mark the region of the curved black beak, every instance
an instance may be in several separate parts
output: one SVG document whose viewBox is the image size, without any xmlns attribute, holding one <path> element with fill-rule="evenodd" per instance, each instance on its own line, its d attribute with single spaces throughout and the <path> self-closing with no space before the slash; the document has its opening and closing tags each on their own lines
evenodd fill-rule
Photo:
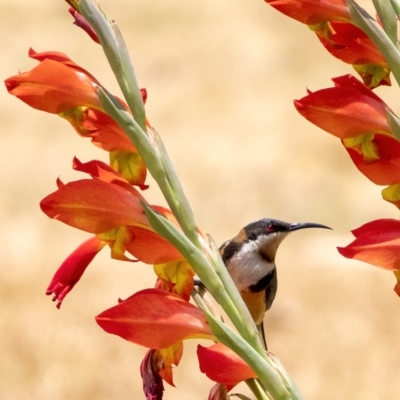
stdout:
<svg viewBox="0 0 400 400">
<path fill-rule="evenodd" d="M 290 225 L 289 226 L 288 231 L 290 232 L 302 229 L 309 228 L 333 229 L 329 227 L 321 224 L 313 223 L 294 223 Z"/>
</svg>

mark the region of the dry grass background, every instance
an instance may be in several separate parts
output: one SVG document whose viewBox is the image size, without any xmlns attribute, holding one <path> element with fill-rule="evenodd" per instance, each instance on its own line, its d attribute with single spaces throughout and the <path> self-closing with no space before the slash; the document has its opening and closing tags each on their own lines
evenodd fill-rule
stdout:
<svg viewBox="0 0 400 400">
<path fill-rule="evenodd" d="M 293 234 L 280 248 L 278 259 L 280 285 L 276 302 L 266 318 L 269 347 L 280 358 L 308 400 L 399 399 L 398 375 L 400 366 L 400 299 L 393 293 L 394 279 L 390 273 L 340 257 L 334 247 L 351 242 L 350 230 L 372 219 L 387 217 L 398 218 L 398 211 L 380 199 L 380 189 L 356 171 L 337 140 L 303 120 L 295 111 L 291 100 L 304 96 L 307 85 L 312 90 L 332 85 L 329 78 L 351 72 L 351 68 L 328 56 L 306 27 L 279 14 L 260 0 L 206 0 L 194 2 L 174 0 L 102 0 L 103 9 L 118 21 L 132 55 L 140 84 L 149 90 L 147 115 L 163 136 L 201 227 L 221 243 L 249 222 L 267 216 L 290 221 L 308 221 L 329 224 L 335 231 L 309 230 Z M 57 176 L 65 180 L 80 178 L 70 171 L 74 154 L 84 161 L 96 158 L 106 161 L 106 154 L 75 135 L 66 122 L 52 115 L 35 111 L 2 90 L 0 94 L 0 130 L 2 140 L 0 254 L 0 398 L 4 400 L 143 399 L 138 369 L 145 350 L 102 332 L 92 317 L 136 291 L 153 285 L 154 277 L 150 266 L 110 261 L 106 250 L 95 260 L 59 312 L 43 293 L 58 264 L 88 235 L 46 218 L 39 210 L 38 201 L 54 189 Z M 100 49 L 72 24 L 63 1 L 15 0 L 0 3 L 1 55 L 0 67 L 2 79 L 35 66 L 27 57 L 28 48 L 62 51 L 98 77 L 113 93 L 119 91 Z M 211 383 L 198 372 L 194 343 L 186 343 L 183 361 L 175 373 L 177 390 L 168 386 L 165 399 L 206 399 Z M 376 91 L 399 113 L 394 88 Z M 154 184 L 146 194 L 153 203 L 164 204 Z"/>
</svg>

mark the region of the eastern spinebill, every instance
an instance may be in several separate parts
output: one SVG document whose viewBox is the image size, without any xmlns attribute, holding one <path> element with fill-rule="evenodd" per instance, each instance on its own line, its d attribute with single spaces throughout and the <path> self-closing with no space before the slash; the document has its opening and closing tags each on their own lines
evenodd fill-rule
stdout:
<svg viewBox="0 0 400 400">
<path fill-rule="evenodd" d="M 307 228 L 317 228 L 332 229 L 324 225 L 313 223 L 289 223 L 272 219 L 265 218 L 247 225 L 232 239 L 224 242 L 220 248 L 221 257 L 236 286 L 249 310 L 252 317 L 264 341 L 265 347 L 267 348 L 264 334 L 263 321 L 265 312 L 270 309 L 275 298 L 277 290 L 277 273 L 275 261 L 277 250 L 284 238 L 294 231 Z"/>
</svg>

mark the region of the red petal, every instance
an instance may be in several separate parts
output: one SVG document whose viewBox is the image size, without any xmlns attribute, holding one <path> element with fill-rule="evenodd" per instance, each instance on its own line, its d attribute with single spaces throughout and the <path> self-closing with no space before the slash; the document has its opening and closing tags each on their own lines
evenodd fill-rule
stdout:
<svg viewBox="0 0 400 400">
<path fill-rule="evenodd" d="M 86 75 L 76 72 L 66 65 L 47 59 L 28 72 L 8 78 L 5 82 L 8 91 L 32 107 L 44 111 L 57 114 L 81 106 L 89 106 L 97 108 L 101 108 L 97 95 L 97 90 L 92 81 Z"/>
<path fill-rule="evenodd" d="M 328 37 L 324 37 L 318 32 L 317 36 L 323 45 L 332 55 L 349 64 L 372 64 L 387 65 L 386 61 L 378 49 L 363 31 L 351 23 L 343 21 L 330 21 L 329 24 L 330 31 Z M 323 32 L 326 32 L 326 26 L 325 28 Z"/>
<path fill-rule="evenodd" d="M 65 297 L 72 289 L 79 280 L 87 267 L 100 250 L 107 244 L 103 242 L 96 237 L 92 237 L 83 243 L 73 252 L 69 255 L 58 269 L 46 291 L 46 295 L 54 294 L 53 301 L 57 301 L 57 308 L 60 308 L 62 302 Z"/>
<path fill-rule="evenodd" d="M 206 317 L 201 310 L 173 294 L 157 289 L 147 289 L 137 293 L 116 306 L 105 311 L 96 317 L 96 321 L 106 332 L 117 335 L 131 342 L 153 349 L 162 349 L 171 346 L 177 342 L 190 337 L 204 337 L 213 338 Z"/>
<path fill-rule="evenodd" d="M 88 71 L 81 67 L 70 59 L 67 55 L 61 52 L 49 51 L 38 53 L 34 50 L 30 48 L 28 53 L 29 57 L 41 62 L 45 60 L 52 60 L 65 65 L 70 68 L 87 76 L 89 80 L 96 84 L 100 86 L 100 84 L 95 77 L 88 72 Z"/>
<path fill-rule="evenodd" d="M 125 225 L 139 225 L 149 226 L 148 222 L 141 204 L 144 199 L 135 189 L 128 190 L 117 185 L 104 182 L 100 180 L 86 180 L 86 179 L 65 184 L 55 192 L 49 195 L 41 201 L 40 205 L 43 212 L 51 218 L 56 219 L 76 228 L 92 233 L 102 233 L 107 232 L 117 227 Z"/>
<path fill-rule="evenodd" d="M 175 260 L 181 260 L 184 258 L 177 249 L 165 239 L 153 231 L 151 230 L 136 226 L 132 226 L 128 228 L 134 239 L 126 246 L 126 250 L 139 260 L 148 264 L 160 264 Z"/>
<path fill-rule="evenodd" d="M 327 21 L 333 19 L 344 19 L 351 20 L 348 9 L 344 0 L 264 0 L 269 4 L 284 14 L 305 24 L 312 25 Z"/>
<path fill-rule="evenodd" d="M 345 247 L 338 247 L 339 253 L 348 258 L 352 258 L 369 263 L 375 266 L 390 270 L 400 270 L 400 221 L 391 219 L 382 219 L 370 222 L 353 231 L 352 232 L 356 238 L 352 243 Z"/>
<path fill-rule="evenodd" d="M 197 348 L 197 353 L 200 365 L 200 370 L 207 375 L 208 378 L 214 381 L 225 385 L 231 388 L 244 380 L 257 377 L 253 370 L 235 353 L 221 343 L 218 343 L 210 347 L 206 348 L 200 345 Z"/>
<path fill-rule="evenodd" d="M 378 160 L 372 161 L 365 160 L 362 154 L 353 149 L 345 147 L 356 167 L 369 179 L 377 185 L 391 185 L 400 182 L 400 142 L 397 140 L 388 136 L 377 134 L 372 141 L 377 151 L 379 158 Z"/>
<path fill-rule="evenodd" d="M 297 109 L 301 115 L 314 124 L 328 132 L 342 139 L 356 136 L 367 133 L 384 132 L 390 133 L 390 130 L 386 115 L 386 106 L 384 102 L 378 98 L 374 94 L 366 95 L 367 88 L 351 87 L 335 86 L 337 87 L 324 89 L 311 93 L 303 98 L 294 102 Z"/>
<path fill-rule="evenodd" d="M 100 43 L 99 39 L 97 35 L 90 25 L 82 15 L 73 8 L 72 7 L 68 10 L 73 17 L 75 21 L 74 20 L 74 24 L 84 30 L 94 42 L 99 43 Z"/>
<path fill-rule="evenodd" d="M 69 120 L 81 135 L 91 137 L 94 144 L 107 151 L 131 151 L 129 152 L 137 151 L 133 144 L 127 135 L 113 119 L 103 112 L 98 110 L 89 108 L 84 111 L 83 120 Z"/>
</svg>

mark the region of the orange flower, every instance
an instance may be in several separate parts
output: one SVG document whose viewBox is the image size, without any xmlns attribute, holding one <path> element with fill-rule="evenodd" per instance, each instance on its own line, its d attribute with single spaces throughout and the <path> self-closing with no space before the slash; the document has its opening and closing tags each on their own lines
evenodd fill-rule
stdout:
<svg viewBox="0 0 400 400">
<path fill-rule="evenodd" d="M 43 212 L 51 218 L 56 219 L 76 228 L 98 235 L 99 239 L 106 242 L 112 247 L 112 258 L 127 260 L 124 254 L 126 250 L 141 261 L 152 264 L 163 263 L 183 258 L 180 254 L 168 241 L 156 234 L 150 226 L 142 206 L 146 201 L 138 191 L 134 188 L 120 175 L 108 165 L 99 161 L 94 161 L 84 164 L 75 159 L 74 169 L 91 174 L 93 179 L 85 179 L 64 184 L 59 181 L 57 191 L 49 195 L 41 201 L 40 205 Z M 155 205 L 154 209 L 177 224 L 170 211 Z"/>
<path fill-rule="evenodd" d="M 369 263 L 375 266 L 394 271 L 400 269 L 400 221 L 392 219 L 380 219 L 368 223 L 352 231 L 356 239 L 346 247 L 338 247 L 339 253 L 348 258 L 352 258 Z"/>
<path fill-rule="evenodd" d="M 384 135 L 376 134 L 366 138 L 360 145 L 354 148 L 344 146 L 357 168 L 369 179 L 377 185 L 391 185 L 400 182 L 400 143 L 397 139 Z M 372 153 L 367 150 L 372 148 Z M 371 153 L 373 156 L 369 157 Z"/>
<path fill-rule="evenodd" d="M 214 339 L 205 315 L 201 310 L 174 294 L 158 289 L 144 289 L 97 316 L 95 321 L 107 332 L 119 336 L 126 340 L 151 349 L 159 350 L 168 348 L 185 339 L 195 338 Z"/>
<path fill-rule="evenodd" d="M 46 291 L 47 295 L 54 294 L 52 301 L 57 301 L 56 308 L 60 308 L 62 301 L 80 279 L 87 267 L 100 250 L 107 244 L 101 241 L 95 236 L 82 243 L 73 253 L 69 255 L 58 269 Z"/>
<path fill-rule="evenodd" d="M 332 79 L 336 87 L 319 90 L 315 92 L 310 91 L 308 95 L 299 100 L 294 101 L 295 106 L 301 115 L 314 124 L 328 132 L 342 139 L 352 138 L 361 135 L 376 133 L 380 133 L 391 135 L 389 124 L 386 114 L 388 107 L 382 100 L 356 78 L 350 75 L 346 75 Z"/>
<path fill-rule="evenodd" d="M 264 0 L 270 5 L 282 13 L 305 24 L 310 25 L 318 24 L 324 22 L 335 19 L 346 20 L 351 20 L 350 15 L 345 0 Z"/>
<path fill-rule="evenodd" d="M 30 71 L 6 79 L 5 83 L 8 91 L 32 107 L 44 111 L 57 114 L 82 106 L 90 107 L 102 109 L 97 94 L 98 83 L 89 73 L 72 62 L 67 56 L 62 53 L 50 52 L 38 54 L 31 49 L 29 52 L 30 57 L 34 58 L 42 62 Z"/>
<path fill-rule="evenodd" d="M 335 57 L 346 63 L 352 64 L 355 69 L 360 75 L 367 87 L 374 88 L 380 85 L 390 85 L 390 71 L 389 66 L 380 51 L 364 32 L 352 22 L 347 5 L 345 0 L 264 0 L 269 4 L 284 14 L 300 22 L 308 25 L 310 29 L 316 33 L 318 38 L 326 49 Z"/>
<path fill-rule="evenodd" d="M 31 48 L 28 55 L 41 63 L 28 72 L 9 78 L 5 82 L 8 91 L 32 107 L 44 111 L 57 114 L 67 120 L 81 136 L 92 138 L 94 144 L 110 153 L 110 163 L 130 184 L 137 185 L 142 189 L 146 189 L 145 181 L 147 172 L 145 164 L 127 135 L 113 119 L 103 112 L 97 94 L 97 90 L 101 85 L 91 74 L 68 58 L 65 54 L 57 52 L 47 52 L 37 53 Z M 148 95 L 143 88 L 142 93 L 143 103 Z M 126 104 L 120 101 L 123 107 L 127 109 Z"/>
<path fill-rule="evenodd" d="M 216 343 L 213 346 L 206 348 L 198 344 L 197 353 L 201 372 L 205 373 L 209 379 L 224 385 L 230 390 L 240 382 L 252 378 L 256 378 L 257 376 L 251 368 L 235 353 L 221 343 Z"/>
</svg>

